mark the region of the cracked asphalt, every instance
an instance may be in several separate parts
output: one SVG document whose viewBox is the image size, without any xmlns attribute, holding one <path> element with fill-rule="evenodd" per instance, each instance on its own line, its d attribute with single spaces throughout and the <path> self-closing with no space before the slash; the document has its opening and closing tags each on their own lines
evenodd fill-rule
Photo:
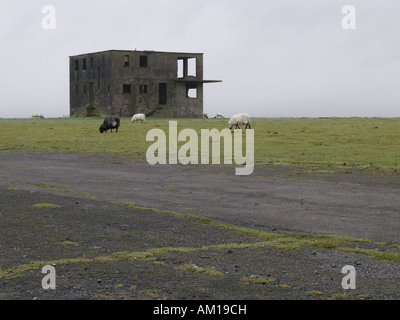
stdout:
<svg viewBox="0 0 400 320">
<path fill-rule="evenodd" d="M 176 165 L 154 166 L 128 158 L 99 155 L 87 155 L 67 153 L 39 153 L 4 151 L 0 155 L 1 222 L 0 299 L 258 299 L 399 299 L 400 265 L 398 260 L 376 260 L 364 254 L 317 246 L 292 243 L 293 248 L 278 245 L 255 232 L 244 232 L 245 228 L 270 234 L 284 232 L 368 238 L 369 242 L 358 241 L 354 246 L 398 255 L 400 240 L 400 181 L 398 173 L 368 173 L 354 168 L 335 173 L 301 168 L 269 166 L 257 166 L 251 176 L 235 176 L 233 166 L 190 166 Z M 54 264 L 57 272 L 57 290 L 44 290 L 41 286 L 42 275 L 39 268 L 43 264 Z M 343 290 L 341 267 L 352 264 L 357 272 L 357 290 Z"/>
</svg>

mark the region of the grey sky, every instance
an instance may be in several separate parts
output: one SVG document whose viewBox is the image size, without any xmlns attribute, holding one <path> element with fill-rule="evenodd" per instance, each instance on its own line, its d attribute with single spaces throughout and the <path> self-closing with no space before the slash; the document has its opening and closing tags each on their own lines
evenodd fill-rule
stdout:
<svg viewBox="0 0 400 320">
<path fill-rule="evenodd" d="M 205 85 L 204 100 L 205 112 L 212 115 L 219 112 L 229 116 L 237 112 L 249 112 L 252 116 L 265 117 L 371 116 L 400 117 L 400 0 L 231 0 L 148 0 L 144 1 L 120 0 L 74 1 L 0 0 L 0 54 L 2 65 L 0 80 L 0 117 L 29 117 L 33 113 L 43 113 L 50 118 L 69 114 L 68 56 L 77 54 L 111 49 L 204 52 L 204 79 L 222 79 L 222 83 Z M 342 29 L 342 7 L 349 4 L 356 8 L 357 30 Z M 44 5 L 53 5 L 56 10 L 56 30 L 44 30 L 41 25 L 44 15 L 41 11 Z"/>
</svg>

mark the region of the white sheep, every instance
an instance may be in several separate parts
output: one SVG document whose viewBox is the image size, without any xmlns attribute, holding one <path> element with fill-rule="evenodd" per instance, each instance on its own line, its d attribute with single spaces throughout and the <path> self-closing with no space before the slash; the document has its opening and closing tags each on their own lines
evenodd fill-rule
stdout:
<svg viewBox="0 0 400 320">
<path fill-rule="evenodd" d="M 233 126 L 236 126 L 236 128 L 239 128 L 239 125 L 246 125 L 246 127 L 245 128 L 249 127 L 249 129 L 251 128 L 250 123 L 250 118 L 249 114 L 245 113 L 241 113 L 239 114 L 233 115 L 230 119 L 228 123 L 229 127 L 229 129 L 232 129 Z"/>
<path fill-rule="evenodd" d="M 32 114 L 32 117 L 35 118 L 39 118 L 43 119 L 44 118 L 43 114 Z"/>
<path fill-rule="evenodd" d="M 131 120 L 132 123 L 134 123 L 140 120 L 143 124 L 145 121 L 145 114 L 141 113 L 133 115 L 132 119 Z"/>
<path fill-rule="evenodd" d="M 215 117 L 216 118 L 224 118 L 224 117 L 221 113 L 217 113 Z"/>
</svg>

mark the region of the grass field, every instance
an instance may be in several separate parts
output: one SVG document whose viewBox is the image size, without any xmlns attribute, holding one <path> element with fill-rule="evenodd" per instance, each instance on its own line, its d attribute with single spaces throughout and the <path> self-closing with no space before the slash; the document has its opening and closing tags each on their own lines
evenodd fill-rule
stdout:
<svg viewBox="0 0 400 320">
<path fill-rule="evenodd" d="M 400 170 L 400 118 L 254 118 L 251 125 L 255 135 L 255 164 L 275 164 L 289 166 L 316 166 L 335 169 L 347 167 L 378 168 L 385 170 Z M 164 119 L 148 118 L 146 124 L 130 124 L 130 118 L 121 118 L 121 126 L 118 134 L 110 133 L 100 134 L 98 129 L 103 119 L 99 118 L 54 118 L 52 119 L 0 119 L 0 150 L 20 150 L 56 152 L 104 153 L 145 159 L 146 150 L 153 142 L 146 142 L 146 135 L 149 130 L 155 128 L 163 129 L 167 135 L 170 120 L 178 120 L 178 131 L 187 128 L 197 130 L 199 138 L 201 129 L 226 129 L 228 119 Z"/>
</svg>

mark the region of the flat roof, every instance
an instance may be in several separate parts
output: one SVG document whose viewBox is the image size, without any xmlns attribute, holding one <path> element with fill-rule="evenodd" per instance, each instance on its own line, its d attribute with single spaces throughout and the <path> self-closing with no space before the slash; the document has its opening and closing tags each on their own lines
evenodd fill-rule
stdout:
<svg viewBox="0 0 400 320">
<path fill-rule="evenodd" d="M 122 50 L 110 49 L 112 50 L 108 50 L 93 52 L 85 53 L 76 55 L 68 56 L 71 57 L 76 57 L 86 55 L 103 53 L 112 52 L 134 52 L 150 54 L 154 53 L 171 54 L 193 55 L 203 55 L 203 53 L 185 52 L 168 52 L 164 51 L 144 50 Z"/>
</svg>

